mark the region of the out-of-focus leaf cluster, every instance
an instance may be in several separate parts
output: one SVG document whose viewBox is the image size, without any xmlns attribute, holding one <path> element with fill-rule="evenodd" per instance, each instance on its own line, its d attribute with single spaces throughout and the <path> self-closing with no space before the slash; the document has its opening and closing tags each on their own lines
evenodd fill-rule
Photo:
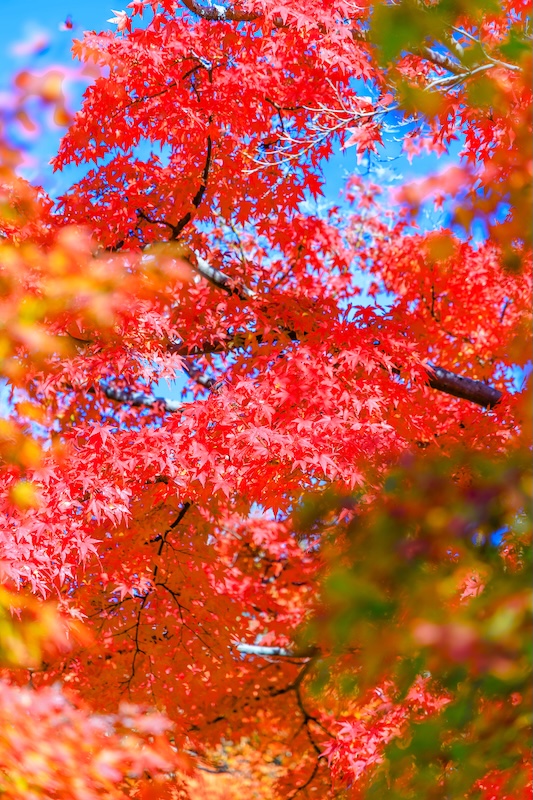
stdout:
<svg viewBox="0 0 533 800">
<path fill-rule="evenodd" d="M 355 699 L 383 681 L 393 680 L 395 704 L 412 703 L 409 693 L 420 676 L 429 679 L 435 691 L 449 698 L 442 713 L 412 720 L 408 734 L 404 731 L 385 750 L 383 773 L 368 796 L 377 797 L 387 788 L 387 797 L 437 797 L 445 784 L 448 796 L 461 797 L 492 770 L 497 776 L 508 775 L 511 795 L 518 797 L 526 777 L 521 769 L 531 724 L 531 624 L 532 620 L 530 523 L 531 479 L 529 459 L 517 455 L 494 462 L 462 452 L 454 458 L 412 456 L 391 473 L 377 501 L 360 503 L 350 522 L 326 527 L 323 549 L 327 565 L 319 610 L 305 633 L 305 640 L 317 642 L 328 656 L 317 673 L 315 689 L 323 692 L 331 681 L 351 685 Z M 312 520 L 308 506 L 300 522 L 316 531 L 339 502 L 330 497 L 330 509 L 319 508 L 319 519 Z"/>
</svg>

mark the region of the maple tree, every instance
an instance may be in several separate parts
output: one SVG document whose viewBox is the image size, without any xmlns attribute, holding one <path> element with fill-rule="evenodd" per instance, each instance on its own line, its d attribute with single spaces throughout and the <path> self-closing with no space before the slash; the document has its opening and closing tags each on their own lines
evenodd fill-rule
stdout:
<svg viewBox="0 0 533 800">
<path fill-rule="evenodd" d="M 56 201 L 20 177 L 21 153 L 13 143 L 7 117 L 0 132 L 1 369 L 11 392 L 0 427 L 2 593 L 0 597 L 0 792 L 8 798 L 239 797 L 528 797 L 532 787 L 528 759 L 531 718 L 530 660 L 529 421 L 526 384 L 517 377 L 530 361 L 531 239 L 522 221 L 529 214 L 532 170 L 529 5 L 521 0 L 338 3 L 255 0 L 227 5 L 136 0 L 113 17 L 117 32 L 89 33 L 74 43 L 74 56 L 100 70 L 75 117 L 68 117 L 60 72 L 19 75 L 14 85 L 14 119 L 29 126 L 28 98 L 38 97 L 67 128 L 52 166 L 84 173 Z M 406 158 L 429 152 L 446 157 L 438 173 L 388 189 L 378 182 L 375 160 L 399 130 Z M 342 203 L 321 202 L 326 164 L 335 163 L 340 146 L 369 166 L 348 179 Z M 184 370 L 189 380 L 181 402 L 154 396 L 154 385 Z M 445 210 L 443 221 L 421 224 L 428 203 Z M 462 157 L 451 166 L 447 154 L 458 139 Z"/>
</svg>

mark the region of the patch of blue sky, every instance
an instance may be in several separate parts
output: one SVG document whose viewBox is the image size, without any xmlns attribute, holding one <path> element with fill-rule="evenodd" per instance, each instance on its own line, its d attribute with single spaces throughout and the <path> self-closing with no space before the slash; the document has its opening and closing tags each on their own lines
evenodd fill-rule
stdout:
<svg viewBox="0 0 533 800">
<path fill-rule="evenodd" d="M 10 408 L 9 395 L 10 397 L 10 389 L 8 384 L 5 379 L 0 379 L 0 418 L 5 418 L 9 416 Z"/>
<path fill-rule="evenodd" d="M 505 534 L 509 532 L 509 527 L 505 526 L 491 533 L 489 538 L 490 542 L 493 546 L 497 546 L 501 545 Z"/>
</svg>

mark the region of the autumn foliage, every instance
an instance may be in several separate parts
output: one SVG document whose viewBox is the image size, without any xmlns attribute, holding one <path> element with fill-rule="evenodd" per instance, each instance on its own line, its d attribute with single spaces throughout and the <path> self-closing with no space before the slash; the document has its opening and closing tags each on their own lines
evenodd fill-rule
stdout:
<svg viewBox="0 0 533 800">
<path fill-rule="evenodd" d="M 530 797 L 531 660 L 530 421 L 527 374 L 531 353 L 531 106 L 530 5 L 522 0 L 359 2 L 248 0 L 225 6 L 194 0 L 136 0 L 112 19 L 115 32 L 85 33 L 72 52 L 96 74 L 73 117 L 65 99 L 60 71 L 14 78 L 11 109 L 0 127 L 0 365 L 5 388 L 0 425 L 0 795 L 9 800 L 124 798 L 470 798 L 507 800 Z M 52 166 L 63 173 L 65 190 L 59 198 L 26 181 L 13 126 L 32 127 L 35 97 L 66 129 Z M 391 150 L 420 166 L 416 178 L 393 180 L 384 165 Z M 324 196 L 325 176 L 351 165 L 341 199 Z M 158 382 L 188 379 L 180 400 L 159 397 Z"/>
</svg>

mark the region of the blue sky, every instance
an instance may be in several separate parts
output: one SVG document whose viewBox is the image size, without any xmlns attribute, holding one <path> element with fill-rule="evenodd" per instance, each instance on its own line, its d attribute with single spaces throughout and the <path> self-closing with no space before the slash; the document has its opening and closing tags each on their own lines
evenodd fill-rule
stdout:
<svg viewBox="0 0 533 800">
<path fill-rule="evenodd" d="M 111 9 L 112 0 L 90 0 L 90 2 L 79 2 L 79 0 L 27 0 L 26 4 L 17 0 L 1 0 L 3 27 L 0 31 L 0 63 L 2 67 L 2 74 L 6 75 L 6 70 L 16 64 L 15 55 L 11 49 L 13 44 L 27 39 L 35 34 L 43 34 L 52 40 L 50 51 L 42 55 L 42 63 L 60 60 L 64 61 L 68 56 L 71 39 L 80 35 L 82 30 L 97 30 L 114 27 L 105 21 L 112 16 Z M 74 26 L 73 30 L 60 31 L 60 26 L 69 15 L 72 19 Z M 19 63 L 25 61 L 21 57 Z"/>
</svg>

